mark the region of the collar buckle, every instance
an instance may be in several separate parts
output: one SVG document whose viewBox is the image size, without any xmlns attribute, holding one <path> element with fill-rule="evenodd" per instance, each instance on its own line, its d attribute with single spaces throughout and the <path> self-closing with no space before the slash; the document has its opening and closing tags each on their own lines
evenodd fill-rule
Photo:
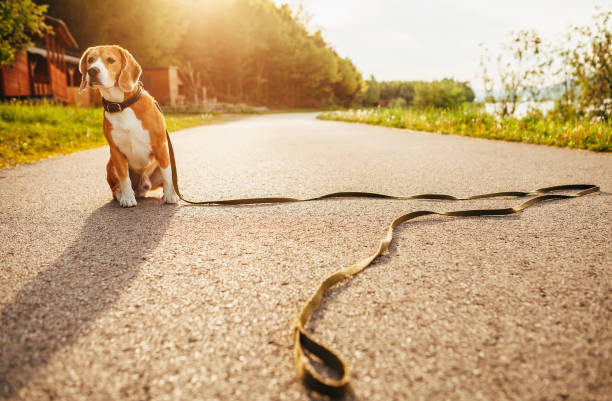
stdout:
<svg viewBox="0 0 612 401">
<path fill-rule="evenodd" d="M 141 82 L 138 82 L 138 87 L 136 92 L 130 97 L 126 100 L 122 102 L 113 102 L 106 100 L 103 96 L 102 99 L 103 107 L 107 112 L 112 113 L 117 113 L 122 111 L 128 108 L 140 99 L 142 95 L 143 88 Z"/>
<path fill-rule="evenodd" d="M 107 103 L 107 111 L 111 113 L 115 113 L 123 111 L 122 110 L 122 105 L 119 103 L 114 103 L 111 102 Z"/>
</svg>

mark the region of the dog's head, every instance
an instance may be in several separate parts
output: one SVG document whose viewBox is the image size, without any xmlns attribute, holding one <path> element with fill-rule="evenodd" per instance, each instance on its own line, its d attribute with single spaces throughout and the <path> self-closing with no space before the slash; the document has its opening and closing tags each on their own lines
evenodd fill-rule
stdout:
<svg viewBox="0 0 612 401">
<path fill-rule="evenodd" d="M 134 90 L 142 71 L 141 67 L 127 50 L 115 45 L 110 46 L 98 46 L 88 48 L 83 54 L 80 60 L 79 69 L 82 75 L 82 79 L 79 90 L 80 93 L 88 87 L 98 89 L 103 88 L 108 89 L 116 86 L 126 93 Z"/>
</svg>

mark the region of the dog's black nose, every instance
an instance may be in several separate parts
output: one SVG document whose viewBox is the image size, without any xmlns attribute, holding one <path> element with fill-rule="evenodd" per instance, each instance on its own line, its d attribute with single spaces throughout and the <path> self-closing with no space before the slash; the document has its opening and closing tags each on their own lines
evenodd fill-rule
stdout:
<svg viewBox="0 0 612 401">
<path fill-rule="evenodd" d="M 88 73 L 90 75 L 88 76 L 95 77 L 99 74 L 100 70 L 98 67 L 92 67 L 88 69 Z"/>
</svg>

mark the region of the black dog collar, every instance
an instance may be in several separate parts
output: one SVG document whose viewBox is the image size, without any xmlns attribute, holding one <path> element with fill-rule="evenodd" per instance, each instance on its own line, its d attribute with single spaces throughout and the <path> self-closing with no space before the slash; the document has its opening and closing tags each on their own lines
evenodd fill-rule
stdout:
<svg viewBox="0 0 612 401">
<path fill-rule="evenodd" d="M 137 91 L 131 96 L 126 100 L 122 102 L 113 102 L 106 100 L 103 96 L 102 103 L 104 110 L 110 113 L 115 113 L 120 112 L 125 109 L 132 105 L 139 100 L 142 95 L 142 85 L 139 81 Z"/>
</svg>

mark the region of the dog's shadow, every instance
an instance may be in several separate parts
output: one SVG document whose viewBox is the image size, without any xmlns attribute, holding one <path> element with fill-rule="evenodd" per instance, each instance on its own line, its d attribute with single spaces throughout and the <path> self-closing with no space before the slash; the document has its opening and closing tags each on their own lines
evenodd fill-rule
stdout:
<svg viewBox="0 0 612 401">
<path fill-rule="evenodd" d="M 136 276 L 148 253 L 154 249 L 162 238 L 177 207 L 173 205 L 162 205 L 157 198 L 140 199 L 138 207 L 123 210 L 114 200 L 94 211 L 87 219 L 78 237 L 52 264 L 24 286 L 0 312 L 0 398 L 13 396 L 48 362 L 55 352 L 72 343 L 113 303 Z"/>
</svg>

